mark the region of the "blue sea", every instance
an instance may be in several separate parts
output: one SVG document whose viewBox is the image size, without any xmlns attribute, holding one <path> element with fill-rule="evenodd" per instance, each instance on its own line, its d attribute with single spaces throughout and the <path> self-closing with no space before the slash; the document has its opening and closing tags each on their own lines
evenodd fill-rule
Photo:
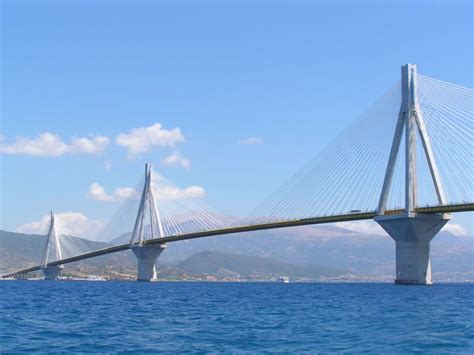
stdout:
<svg viewBox="0 0 474 355">
<path fill-rule="evenodd" d="M 320 283 L 297 284 L 263 283 L 209 283 L 167 282 L 159 283 L 55 281 L 1 281 L 0 286 L 0 350 L 7 353 L 26 352 L 205 352 L 276 352 L 293 353 L 297 352 L 398 353 L 425 351 L 432 353 L 474 353 L 474 284 L 436 284 L 430 287 L 418 286 L 396 286 L 392 284 Z"/>
</svg>

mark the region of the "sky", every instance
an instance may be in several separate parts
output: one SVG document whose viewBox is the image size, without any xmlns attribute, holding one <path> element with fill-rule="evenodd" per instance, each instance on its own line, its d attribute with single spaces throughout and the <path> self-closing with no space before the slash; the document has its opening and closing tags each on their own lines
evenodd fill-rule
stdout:
<svg viewBox="0 0 474 355">
<path fill-rule="evenodd" d="M 1 5 L 0 179 L 0 230 L 32 230 L 51 209 L 68 215 L 79 226 L 95 227 L 96 223 L 112 216 L 130 187 L 135 185 L 143 174 L 146 161 L 184 190 L 179 192 L 193 194 L 223 213 L 238 216 L 246 215 L 324 147 L 399 79 L 401 64 L 416 63 L 421 74 L 471 88 L 473 79 L 472 5 L 471 1 L 259 1 L 37 1 L 3 1 Z M 472 213 L 456 215 L 452 222 L 460 233 L 474 234 Z"/>
</svg>

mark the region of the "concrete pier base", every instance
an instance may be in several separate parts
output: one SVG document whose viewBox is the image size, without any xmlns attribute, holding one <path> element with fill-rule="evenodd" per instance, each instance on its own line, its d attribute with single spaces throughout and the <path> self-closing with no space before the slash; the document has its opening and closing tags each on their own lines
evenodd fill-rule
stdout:
<svg viewBox="0 0 474 355">
<path fill-rule="evenodd" d="M 138 245 L 131 248 L 133 252 L 137 258 L 138 265 L 137 274 L 137 281 L 149 282 L 156 279 L 156 262 L 158 257 L 161 253 L 166 247 L 166 245 L 146 245 L 140 246 Z"/>
<path fill-rule="evenodd" d="M 430 285 L 432 284 L 432 278 L 430 256 L 430 242 L 408 241 L 395 241 L 396 247 L 396 275 L 395 284 L 407 284 Z"/>
<path fill-rule="evenodd" d="M 59 266 L 50 266 L 44 267 L 41 269 L 44 275 L 44 279 L 47 280 L 57 280 L 63 268 L 63 266 L 61 265 Z"/>
<path fill-rule="evenodd" d="M 449 220 L 450 216 L 446 214 L 425 214 L 406 213 L 399 215 L 387 215 L 375 217 L 375 221 L 394 239 L 396 246 L 396 273 L 395 284 L 429 285 L 432 284 L 432 278 L 430 256 L 430 242 Z"/>
</svg>

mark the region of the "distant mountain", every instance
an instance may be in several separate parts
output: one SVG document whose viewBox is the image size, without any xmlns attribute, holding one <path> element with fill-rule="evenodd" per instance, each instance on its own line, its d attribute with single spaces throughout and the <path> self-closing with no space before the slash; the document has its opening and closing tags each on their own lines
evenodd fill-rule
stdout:
<svg viewBox="0 0 474 355">
<path fill-rule="evenodd" d="M 179 274 L 180 262 L 202 252 L 207 251 L 253 257 L 269 258 L 282 263 L 295 266 L 320 265 L 330 268 L 349 271 L 354 274 L 373 276 L 374 280 L 393 280 L 395 271 L 395 243 L 387 236 L 361 233 L 331 225 L 319 225 L 280 229 L 213 237 L 170 243 L 159 259 L 160 268 L 168 268 L 166 272 L 172 278 L 174 274 L 184 278 L 198 272 L 194 269 L 186 268 L 186 275 Z M 442 230 L 432 242 L 432 267 L 435 281 L 451 281 L 474 280 L 474 238 L 470 236 L 458 236 Z M 11 271 L 39 264 L 46 238 L 42 236 L 0 231 L 0 272 Z M 134 277 L 136 272 L 136 260 L 132 252 L 126 251 L 68 265 L 67 270 L 76 270 L 77 272 L 101 274 L 105 271 L 112 277 Z M 126 233 L 114 239 L 113 243 L 93 242 L 79 238 L 70 237 L 80 245 L 87 245 L 90 250 L 100 249 L 111 245 L 129 243 L 130 233 Z M 173 267 L 178 264 L 178 270 L 168 270 Z M 242 273 L 240 269 L 234 272 Z"/>
<path fill-rule="evenodd" d="M 276 277 L 283 276 L 287 276 L 294 280 L 318 280 L 350 274 L 347 270 L 315 265 L 295 265 L 284 263 L 274 259 L 261 257 L 257 257 L 208 251 L 204 251 L 196 254 L 177 264 L 177 267 L 182 270 L 199 274 L 210 275 L 219 279 L 226 278 L 234 278 L 264 280 L 269 280 Z"/>
<path fill-rule="evenodd" d="M 160 257 L 160 262 L 171 264 L 177 263 L 193 255 L 203 251 L 215 251 L 225 253 L 272 258 L 287 263 L 297 265 L 326 265 L 330 267 L 346 269 L 358 274 L 374 275 L 386 280 L 392 280 L 395 272 L 395 244 L 388 235 L 377 235 L 349 230 L 333 225 L 320 225 L 316 226 L 306 226 L 211 237 L 172 243 Z M 442 230 L 431 243 L 432 257 L 432 268 L 435 280 L 474 280 L 474 238 L 470 236 L 460 236 Z M 112 240 L 112 244 L 120 244 L 128 242 L 130 238 L 130 232 Z"/>
<path fill-rule="evenodd" d="M 282 262 L 297 265 L 324 265 L 331 267 L 349 270 L 353 273 L 375 275 L 385 280 L 392 280 L 395 272 L 395 244 L 389 236 L 360 233 L 334 226 L 307 226 L 212 237 L 178 242 L 169 244 L 167 250 L 159 257 L 162 262 L 175 263 L 202 251 L 215 251 L 225 253 L 272 258 Z M 432 266 L 435 280 L 474 280 L 474 238 L 470 236 L 459 236 L 442 230 L 435 238 L 432 243 Z"/>
<path fill-rule="evenodd" d="M 128 243 L 130 243 L 130 240 L 132 232 L 128 232 L 114 238 L 110 241 L 111 244 L 116 245 L 120 245 Z"/>
<path fill-rule="evenodd" d="M 40 263 L 46 241 L 46 237 L 41 235 L 29 235 L 18 233 L 4 231 L 0 230 L 0 270 L 8 270 L 8 271 L 20 268 L 32 266 Z"/>
</svg>

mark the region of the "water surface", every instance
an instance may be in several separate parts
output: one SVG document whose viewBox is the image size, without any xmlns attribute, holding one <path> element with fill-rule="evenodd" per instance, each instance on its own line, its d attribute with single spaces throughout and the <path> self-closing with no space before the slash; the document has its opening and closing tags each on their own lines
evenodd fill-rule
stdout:
<svg viewBox="0 0 474 355">
<path fill-rule="evenodd" d="M 415 286 L 396 286 L 392 284 L 327 284 L 229 283 L 160 283 L 53 281 L 1 281 L 0 286 L 0 349 L 7 352 L 27 351 L 56 352 L 60 351 L 103 352 L 133 351 L 138 352 L 160 351 L 197 352 L 333 352 L 411 352 L 416 351 L 469 353 L 474 351 L 474 284 L 437 284 L 431 287 Z"/>
</svg>

